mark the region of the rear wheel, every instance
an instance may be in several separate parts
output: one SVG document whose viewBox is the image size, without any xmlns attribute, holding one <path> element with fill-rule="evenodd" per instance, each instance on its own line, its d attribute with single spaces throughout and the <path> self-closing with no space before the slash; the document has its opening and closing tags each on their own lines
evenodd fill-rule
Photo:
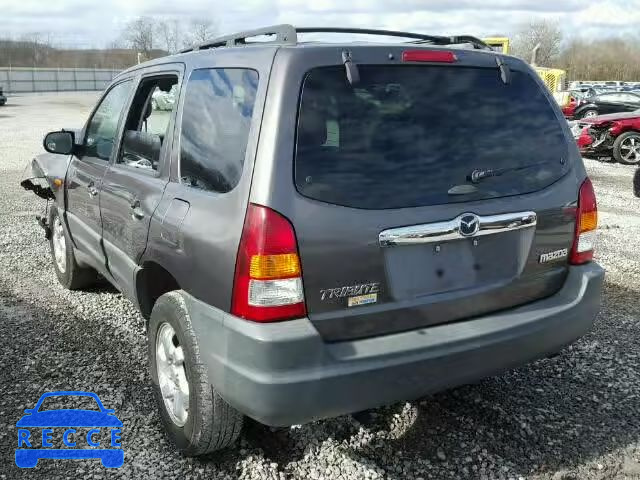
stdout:
<svg viewBox="0 0 640 480">
<path fill-rule="evenodd" d="M 55 205 L 51 210 L 50 220 L 49 224 L 51 229 L 50 242 L 50 247 L 54 268 L 59 282 L 66 288 L 71 290 L 84 288 L 93 284 L 99 279 L 96 271 L 89 267 L 81 267 L 77 264 L 73 250 L 71 239 L 59 214 Z"/>
<path fill-rule="evenodd" d="M 636 165 L 640 164 L 640 132 L 626 132 L 618 137 L 615 141 L 613 147 L 613 153 L 615 160 L 623 164 L 632 165 Z"/>
<path fill-rule="evenodd" d="M 225 402 L 209 382 L 207 368 L 201 357 L 197 338 L 181 291 L 174 291 L 162 295 L 154 305 L 149 322 L 148 336 L 148 352 L 150 360 L 152 382 L 163 425 L 172 441 L 183 454 L 190 456 L 201 455 L 230 446 L 239 437 L 243 423 L 243 415 Z"/>
<path fill-rule="evenodd" d="M 587 118 L 594 117 L 598 115 L 598 113 L 596 110 L 592 109 L 588 109 L 581 113 L 580 116 L 581 119 Z"/>
</svg>

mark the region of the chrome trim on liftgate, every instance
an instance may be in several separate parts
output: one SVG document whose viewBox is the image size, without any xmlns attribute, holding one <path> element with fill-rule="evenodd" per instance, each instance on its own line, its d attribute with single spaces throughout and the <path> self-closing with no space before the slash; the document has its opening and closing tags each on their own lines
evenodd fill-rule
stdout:
<svg viewBox="0 0 640 480">
<path fill-rule="evenodd" d="M 383 247 L 422 244 L 454 240 L 494 234 L 526 228 L 535 227 L 537 223 L 537 214 L 531 211 L 484 216 L 464 213 L 451 220 L 447 221 L 389 229 L 382 231 L 379 235 L 379 244 Z M 471 216 L 476 217 L 479 223 L 479 227 L 476 233 L 472 236 L 460 234 L 460 227 L 462 220 Z"/>
</svg>

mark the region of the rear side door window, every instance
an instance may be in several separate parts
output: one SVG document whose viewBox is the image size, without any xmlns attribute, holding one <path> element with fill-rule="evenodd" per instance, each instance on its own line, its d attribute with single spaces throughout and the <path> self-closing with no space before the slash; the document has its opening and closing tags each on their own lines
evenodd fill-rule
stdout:
<svg viewBox="0 0 640 480">
<path fill-rule="evenodd" d="M 135 95 L 128 114 L 122 141 L 121 151 L 117 158 L 117 163 L 151 172 L 158 171 L 171 117 L 176 101 L 176 88 L 179 80 L 177 75 L 161 75 L 143 79 Z"/>
<path fill-rule="evenodd" d="M 258 84 L 258 74 L 255 70 L 236 68 L 218 68 L 216 69 L 199 69 L 192 72 L 186 86 L 180 138 L 180 178 L 182 183 L 195 188 L 220 193 L 230 192 L 239 182 L 243 168 Z"/>
<path fill-rule="evenodd" d="M 622 94 L 621 93 L 624 102 L 628 104 L 636 104 L 640 103 L 640 97 L 637 96 L 632 94 L 626 93 Z"/>
</svg>

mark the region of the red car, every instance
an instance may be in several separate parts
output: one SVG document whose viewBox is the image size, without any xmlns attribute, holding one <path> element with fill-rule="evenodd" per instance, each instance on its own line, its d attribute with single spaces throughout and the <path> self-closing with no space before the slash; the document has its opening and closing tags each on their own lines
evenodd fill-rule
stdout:
<svg viewBox="0 0 640 480">
<path fill-rule="evenodd" d="M 583 119 L 574 125 L 572 130 L 580 151 L 585 158 L 612 158 L 623 164 L 636 165 L 640 164 L 640 109 L 634 112 L 603 115 Z"/>
<path fill-rule="evenodd" d="M 572 94 L 569 98 L 570 102 L 562 107 L 562 111 L 564 115 L 567 119 L 573 119 L 577 108 L 583 101 L 582 99 Z"/>
</svg>

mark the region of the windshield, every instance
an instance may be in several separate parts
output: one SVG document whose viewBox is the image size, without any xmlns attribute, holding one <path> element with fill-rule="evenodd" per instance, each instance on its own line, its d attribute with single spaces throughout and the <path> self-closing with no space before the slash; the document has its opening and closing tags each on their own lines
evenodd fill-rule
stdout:
<svg viewBox="0 0 640 480">
<path fill-rule="evenodd" d="M 361 81 L 354 87 L 348 85 L 343 66 L 315 68 L 305 78 L 299 109 L 295 166 L 295 182 L 300 194 L 325 202 L 358 208 L 379 209 L 421 206 L 517 195 L 542 189 L 559 179 L 569 169 L 567 143 L 557 117 L 548 100 L 532 77 L 525 73 L 514 71 L 509 85 L 504 84 L 497 69 L 420 66 L 377 66 L 359 65 Z M 516 173 L 491 177 L 472 187 L 468 177 L 476 169 L 513 169 L 529 165 L 537 166 Z"/>
</svg>

